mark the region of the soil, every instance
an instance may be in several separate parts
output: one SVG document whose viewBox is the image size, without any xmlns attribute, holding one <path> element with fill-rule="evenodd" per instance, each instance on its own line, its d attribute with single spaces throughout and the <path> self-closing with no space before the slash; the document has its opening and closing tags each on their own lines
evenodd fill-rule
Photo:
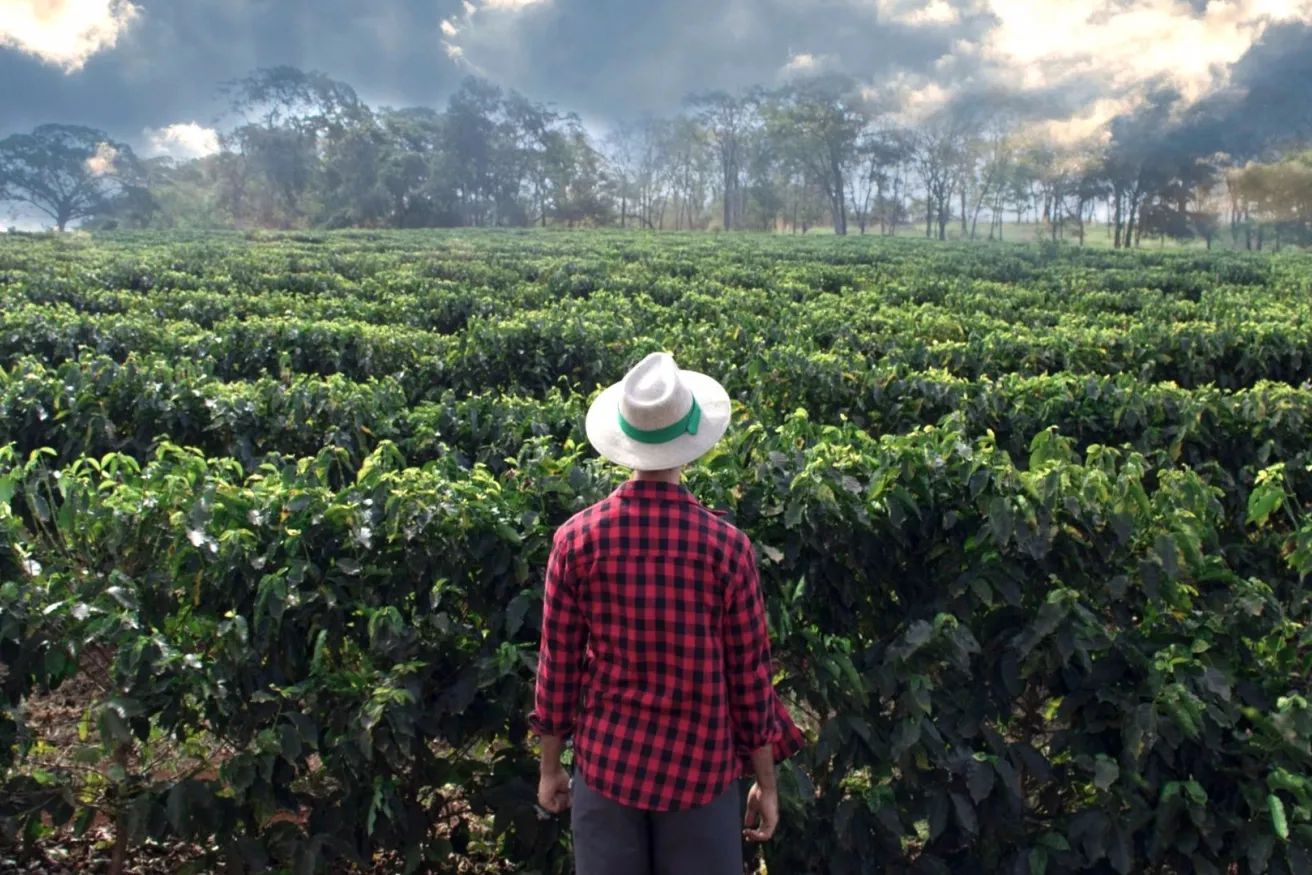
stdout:
<svg viewBox="0 0 1312 875">
<path fill-rule="evenodd" d="M 57 771 L 72 768 L 104 771 L 111 764 L 108 759 L 97 766 L 76 765 L 73 754 L 76 748 L 98 743 L 94 721 L 86 728 L 87 738 L 79 738 L 80 727 L 91 704 L 105 695 L 108 667 L 112 655 L 104 651 L 86 654 L 80 672 L 52 691 L 31 697 L 23 706 L 28 729 L 43 745 L 28 755 L 27 768 Z M 0 875 L 108 875 L 114 839 L 112 826 L 104 815 L 97 815 L 84 835 L 78 838 L 70 825 L 60 829 L 28 846 L 15 847 L 0 840 Z M 149 842 L 130 848 L 124 875 L 178 875 L 186 870 L 201 875 L 222 875 L 227 869 L 221 864 L 209 868 L 202 865 L 206 849 L 190 843 L 164 844 Z M 352 868 L 335 871 L 330 875 L 391 875 L 402 870 L 400 861 L 383 854 L 369 869 Z M 190 769 L 195 763 L 180 755 L 155 764 L 154 773 L 162 779 Z M 470 873 L 489 873 L 495 870 L 474 866 L 460 867 Z M 284 819 L 297 820 L 296 816 L 288 812 Z"/>
<path fill-rule="evenodd" d="M 59 832 L 43 840 L 28 854 L 21 854 L 14 850 L 0 849 L 0 875 L 103 875 L 108 872 L 113 841 L 112 831 L 108 827 L 92 828 L 81 838 L 74 837 L 71 830 Z M 202 856 L 202 849 L 184 845 L 172 847 L 150 843 L 133 848 L 124 871 L 130 875 L 177 875 L 184 867 Z"/>
</svg>

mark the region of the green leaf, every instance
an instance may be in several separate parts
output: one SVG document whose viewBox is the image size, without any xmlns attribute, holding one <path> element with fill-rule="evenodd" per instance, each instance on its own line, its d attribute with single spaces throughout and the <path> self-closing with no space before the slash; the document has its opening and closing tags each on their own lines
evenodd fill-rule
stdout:
<svg viewBox="0 0 1312 875">
<path fill-rule="evenodd" d="M 928 814 L 929 836 L 931 840 L 937 839 L 946 829 L 950 811 L 950 803 L 948 797 L 940 791 L 931 796 Z"/>
<path fill-rule="evenodd" d="M 1275 837 L 1270 834 L 1262 834 L 1249 841 L 1246 849 L 1247 853 L 1247 861 L 1251 875 L 1261 875 L 1267 871 L 1271 855 L 1274 849 Z"/>
<path fill-rule="evenodd" d="M 1156 537 L 1154 543 L 1155 550 L 1161 562 L 1164 571 L 1169 579 L 1176 580 L 1180 573 L 1178 547 L 1175 541 L 1169 534 L 1159 533 Z"/>
<path fill-rule="evenodd" d="M 524 593 L 520 593 L 512 599 L 507 607 L 506 622 L 506 635 L 508 639 L 513 639 L 522 627 L 525 616 L 529 606 L 529 598 Z"/>
<path fill-rule="evenodd" d="M 995 541 L 999 547 L 1005 546 L 1012 536 L 1014 529 L 1014 516 L 1010 507 L 1005 498 L 1000 496 L 992 499 L 989 506 L 988 517 L 990 525 Z"/>
<path fill-rule="evenodd" d="M 1271 794 L 1266 797 L 1275 834 L 1284 841 L 1289 839 L 1289 829 L 1285 807 L 1281 799 L 1276 794 Z"/>
<path fill-rule="evenodd" d="M 1264 524 L 1268 519 L 1285 501 L 1285 493 L 1279 482 L 1267 481 L 1256 486 L 1249 497 L 1247 508 L 1246 524 Z"/>
<path fill-rule="evenodd" d="M 1028 856 L 1030 875 L 1045 875 L 1048 862 L 1048 853 L 1047 849 L 1041 846 L 1032 847 Z"/>
<path fill-rule="evenodd" d="M 1124 825 L 1118 822 L 1113 825 L 1110 844 L 1107 850 L 1108 859 L 1113 869 L 1120 875 L 1129 875 L 1133 865 L 1131 839 L 1128 831 Z"/>
<path fill-rule="evenodd" d="M 977 813 L 975 807 L 968 798 L 958 793 L 952 793 L 951 798 L 958 823 L 964 830 L 972 835 L 978 834 L 979 826 Z"/>
<path fill-rule="evenodd" d="M 1104 757 L 1100 757 L 1095 765 L 1095 786 L 1102 791 L 1108 791 L 1119 777 L 1120 772 L 1118 764 Z"/>
<path fill-rule="evenodd" d="M 286 762 L 294 767 L 301 756 L 303 749 L 301 735 L 295 726 L 290 723 L 284 723 L 279 727 L 280 749 L 281 755 Z"/>
<path fill-rule="evenodd" d="M 995 771 L 989 763 L 972 759 L 968 764 L 967 769 L 968 775 L 967 784 L 972 799 L 977 804 L 987 798 L 993 788 L 995 781 Z"/>
<path fill-rule="evenodd" d="M 115 745 L 131 742 L 133 738 L 128 722 L 127 714 L 115 702 L 111 701 L 101 708 L 97 723 L 102 742 L 106 749 Z"/>
<path fill-rule="evenodd" d="M 167 795 L 166 811 L 170 823 L 180 835 L 186 835 L 186 826 L 189 822 L 188 809 L 188 796 L 186 783 L 180 781 L 173 786 Z"/>
</svg>

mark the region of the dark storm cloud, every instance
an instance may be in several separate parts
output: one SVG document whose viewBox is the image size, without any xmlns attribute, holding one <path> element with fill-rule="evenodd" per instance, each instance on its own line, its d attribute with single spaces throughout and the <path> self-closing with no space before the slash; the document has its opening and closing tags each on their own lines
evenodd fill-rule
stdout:
<svg viewBox="0 0 1312 875">
<path fill-rule="evenodd" d="M 1304 24 L 1288 24 L 1272 28 L 1235 66 L 1232 77 L 1232 86 L 1202 107 L 1202 116 L 1217 119 L 1219 128 L 1241 136 L 1221 144 L 1236 153 L 1253 152 L 1255 142 L 1306 141 L 1312 134 L 1312 47 L 1312 26 Z"/>
<path fill-rule="evenodd" d="M 436 103 L 460 76 L 442 50 L 439 27 L 444 9 L 434 2 L 411 0 L 303 0 L 139 0 L 140 15 L 119 39 L 118 45 L 93 56 L 82 70 L 71 73 L 9 48 L 0 48 L 0 135 L 50 121 L 85 123 L 132 141 L 147 127 L 159 127 L 182 121 L 212 122 L 220 108 L 216 93 L 221 83 L 244 75 L 257 67 L 285 64 L 319 70 L 354 85 L 366 100 L 413 103 Z"/>
<path fill-rule="evenodd" d="M 468 22 L 456 20 L 461 32 L 451 39 L 471 67 L 535 97 L 557 100 L 592 116 L 609 118 L 672 111 L 689 92 L 776 83 L 790 60 L 800 57 L 819 68 L 839 69 L 869 82 L 889 77 L 896 71 L 931 72 L 935 61 L 949 53 L 956 41 L 981 29 L 980 18 L 944 24 L 912 25 L 879 16 L 877 0 L 664 0 L 660 2 L 619 3 L 614 0 L 559 0 L 512 12 L 480 8 Z"/>
<path fill-rule="evenodd" d="M 221 107 L 216 95 L 219 85 L 259 67 L 285 64 L 320 71 L 354 86 L 366 101 L 393 105 L 440 104 L 462 76 L 475 71 L 528 95 L 599 119 L 673 110 L 688 92 L 774 83 L 793 56 L 806 56 L 874 81 L 897 70 L 929 71 L 960 37 L 979 34 L 988 17 L 963 18 L 948 24 L 904 25 L 883 12 L 907 6 L 902 0 L 657 0 L 653 2 L 562 0 L 529 5 L 481 0 L 471 24 L 459 0 L 301 0 L 137 0 L 140 14 L 114 46 L 93 56 L 82 70 L 71 73 L 9 48 L 0 49 L 0 81 L 11 84 L 0 93 L 0 134 L 54 121 L 92 125 L 131 142 L 139 142 L 142 130 L 183 122 L 213 123 Z M 458 64 L 448 57 L 440 24 L 445 17 L 461 28 L 450 43 L 461 46 L 468 64 Z"/>
<path fill-rule="evenodd" d="M 220 109 L 218 86 L 262 66 L 289 65 L 322 72 L 350 84 L 371 104 L 440 106 L 464 74 L 474 73 L 597 121 L 674 111 L 689 92 L 779 83 L 788 72 L 842 71 L 869 85 L 904 94 L 926 88 L 1032 119 L 1068 117 L 1113 93 L 1105 69 L 1074 50 L 1035 61 L 1045 72 L 1039 85 L 1017 86 L 1023 72 L 987 53 L 990 35 L 1007 29 L 984 0 L 471 0 L 265 0 L 135 0 L 141 13 L 114 45 L 92 56 L 84 68 L 71 74 L 9 48 L 0 48 L 0 135 L 50 121 L 90 124 L 139 145 L 143 130 L 184 122 L 213 123 Z M 1208 99 L 1193 115 L 1215 128 L 1247 122 L 1300 111 L 1312 80 L 1312 41 L 1306 26 L 1277 26 L 1236 65 L 1231 88 Z M 1162 4 L 1165 0 L 1107 0 L 1100 16 Z M 1023 12 L 994 0 L 991 8 L 1004 10 L 1013 33 Z M 1179 14 L 1201 16 L 1204 4 L 1190 0 Z"/>
<path fill-rule="evenodd" d="M 1158 142 L 1165 148 L 1201 156 L 1228 154 L 1240 161 L 1257 160 L 1273 157 L 1269 150 L 1304 145 L 1312 136 L 1312 108 L 1307 97 L 1312 91 L 1312 26 L 1295 22 L 1274 26 L 1232 67 L 1229 85 L 1182 110 L 1170 124 L 1135 125 L 1133 117 L 1117 130 L 1118 140 L 1132 144 L 1137 140 Z M 1159 97 L 1162 103 L 1171 102 L 1172 96 L 1164 91 Z"/>
</svg>

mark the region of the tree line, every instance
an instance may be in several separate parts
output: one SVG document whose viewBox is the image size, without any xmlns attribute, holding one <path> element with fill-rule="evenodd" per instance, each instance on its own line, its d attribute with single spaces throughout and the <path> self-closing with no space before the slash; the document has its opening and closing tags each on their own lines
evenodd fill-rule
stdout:
<svg viewBox="0 0 1312 875">
<path fill-rule="evenodd" d="M 836 234 L 921 232 L 932 238 L 1000 239 L 1009 223 L 1039 222 L 1045 235 L 1082 242 L 1097 219 L 1115 247 L 1139 246 L 1144 239 L 1203 239 L 1209 247 L 1220 234 L 1249 249 L 1312 238 L 1312 154 L 1288 147 L 1243 157 L 1212 151 L 1171 124 L 1171 101 L 1154 100 L 1112 123 L 1106 137 L 1074 143 L 1044 133 L 1001 102 L 979 98 L 953 102 L 911 120 L 892 97 L 837 74 L 802 78 L 777 88 L 691 94 L 675 117 L 629 120 L 594 139 L 577 116 L 474 77 L 464 80 L 442 109 L 369 107 L 349 85 L 319 73 L 281 67 L 259 70 L 223 87 L 226 105 L 217 152 L 196 159 L 142 158 L 101 131 L 74 125 L 47 125 L 0 140 L 0 199 L 30 214 L 39 212 L 61 231 L 75 224 L 99 228 L 239 228 L 614 227 L 660 230 L 750 230 L 801 233 L 824 226 Z"/>
</svg>

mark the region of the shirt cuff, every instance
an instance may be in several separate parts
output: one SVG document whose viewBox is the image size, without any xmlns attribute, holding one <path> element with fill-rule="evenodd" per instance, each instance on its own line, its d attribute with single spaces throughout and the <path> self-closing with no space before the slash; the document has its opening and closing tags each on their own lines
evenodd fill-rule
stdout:
<svg viewBox="0 0 1312 875">
<path fill-rule="evenodd" d="M 534 712 L 529 718 L 529 726 L 533 733 L 539 737 L 548 736 L 566 738 L 573 734 L 575 726 L 573 721 L 569 721 L 557 719 L 546 719 Z"/>
<path fill-rule="evenodd" d="M 772 726 L 768 743 L 772 749 L 774 761 L 776 765 L 792 758 L 805 746 L 806 740 L 805 736 L 793 720 L 779 696 L 775 692 L 773 700 Z M 739 753 L 740 773 L 742 777 L 751 777 L 755 775 L 755 767 L 752 756 L 755 750 Z"/>
</svg>

